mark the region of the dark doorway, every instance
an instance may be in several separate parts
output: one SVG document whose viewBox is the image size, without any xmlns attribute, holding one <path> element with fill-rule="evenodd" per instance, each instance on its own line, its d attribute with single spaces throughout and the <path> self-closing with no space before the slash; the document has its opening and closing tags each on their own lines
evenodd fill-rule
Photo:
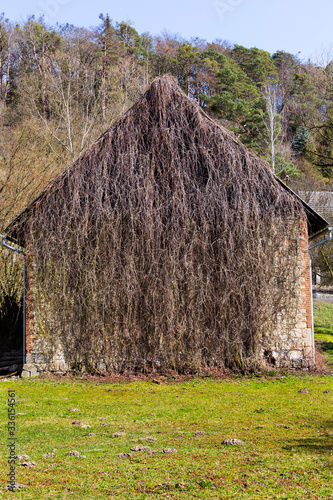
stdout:
<svg viewBox="0 0 333 500">
<path fill-rule="evenodd" d="M 1 310 L 0 313 L 0 375 L 7 374 L 17 371 L 21 371 L 23 364 L 23 310 L 22 303 L 18 303 L 16 299 L 7 295 L 3 297 Z"/>
</svg>

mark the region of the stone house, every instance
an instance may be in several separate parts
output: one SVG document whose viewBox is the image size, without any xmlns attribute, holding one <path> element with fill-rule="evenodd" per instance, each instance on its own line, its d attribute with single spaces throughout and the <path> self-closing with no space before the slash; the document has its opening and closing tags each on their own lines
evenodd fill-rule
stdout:
<svg viewBox="0 0 333 500">
<path fill-rule="evenodd" d="M 170 76 L 155 79 L 143 97 L 64 172 L 5 229 L 7 240 L 24 248 L 27 254 L 26 361 L 23 372 L 27 375 L 45 370 L 60 371 L 85 367 L 91 371 L 161 370 L 194 371 L 202 369 L 228 368 L 246 371 L 272 365 L 305 368 L 313 365 L 314 359 L 309 251 L 309 238 L 317 237 L 326 230 L 328 223 L 270 172 L 268 167 L 183 93 Z"/>
</svg>

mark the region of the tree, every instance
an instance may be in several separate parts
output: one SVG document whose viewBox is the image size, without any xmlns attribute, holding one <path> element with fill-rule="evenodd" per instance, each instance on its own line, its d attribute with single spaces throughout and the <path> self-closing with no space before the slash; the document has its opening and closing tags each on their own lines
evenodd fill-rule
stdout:
<svg viewBox="0 0 333 500">
<path fill-rule="evenodd" d="M 228 122 L 231 129 L 238 134 L 244 143 L 255 149 L 259 148 L 260 137 L 257 130 L 263 127 L 261 113 L 264 108 L 264 102 L 260 92 L 256 85 L 245 73 L 234 60 L 222 54 L 214 53 L 213 55 L 210 51 L 210 57 L 214 56 L 219 66 L 217 74 L 217 85 L 216 92 L 210 97 L 202 97 L 209 109 L 217 114 L 217 116 Z"/>
<path fill-rule="evenodd" d="M 273 81 L 277 80 L 277 73 L 273 61 L 268 52 L 255 48 L 248 49 L 239 45 L 235 45 L 230 54 L 232 58 L 236 61 L 238 65 L 257 86 L 261 90 L 263 90 L 268 80 Z"/>
<path fill-rule="evenodd" d="M 266 110 L 265 114 L 262 110 L 262 118 L 266 133 L 264 137 L 265 143 L 267 144 L 271 166 L 273 173 L 276 173 L 276 159 L 279 148 L 282 144 L 283 138 L 280 121 L 280 116 L 278 112 L 278 104 L 276 86 L 267 84 L 264 88 L 264 97 Z"/>
</svg>

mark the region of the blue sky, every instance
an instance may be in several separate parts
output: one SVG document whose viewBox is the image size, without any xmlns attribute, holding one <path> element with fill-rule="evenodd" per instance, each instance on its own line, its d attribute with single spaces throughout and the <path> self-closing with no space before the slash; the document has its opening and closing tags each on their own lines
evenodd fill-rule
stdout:
<svg viewBox="0 0 333 500">
<path fill-rule="evenodd" d="M 311 59 L 320 62 L 322 52 L 326 52 L 325 59 L 333 42 L 332 16 L 333 12 L 333 4 L 332 0 L 196 0 L 170 0 L 162 2 L 148 0 L 25 0 L 0 1 L 0 12 L 4 11 L 9 20 L 21 22 L 30 15 L 43 13 L 48 23 L 53 25 L 57 22 L 89 27 L 99 24 L 99 13 L 108 13 L 114 21 L 131 21 L 139 33 L 147 31 L 155 36 L 165 30 L 171 33 L 177 33 L 186 38 L 198 36 L 209 41 L 220 38 L 249 47 L 256 46 L 272 53 L 278 50 L 283 50 L 296 54 L 300 52 L 299 57 L 303 60 Z"/>
</svg>

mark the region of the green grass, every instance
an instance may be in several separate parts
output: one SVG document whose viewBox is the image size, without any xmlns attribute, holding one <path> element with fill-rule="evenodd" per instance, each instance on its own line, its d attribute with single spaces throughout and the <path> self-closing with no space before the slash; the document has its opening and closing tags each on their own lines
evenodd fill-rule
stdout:
<svg viewBox="0 0 333 500">
<path fill-rule="evenodd" d="M 66 379 L 20 380 L 0 383 L 1 418 L 1 498 L 44 499 L 154 499 L 161 498 L 184 499 L 333 499 L 333 379 L 329 377 L 291 376 L 276 376 L 272 373 L 272 378 L 238 378 L 220 381 L 207 378 L 178 383 L 168 381 L 160 386 L 151 382 L 105 383 L 80 379 L 72 381 Z M 25 415 L 17 415 L 17 454 L 28 454 L 37 464 L 36 468 L 25 469 L 17 464 L 16 471 L 18 482 L 27 486 L 19 493 L 4 492 L 8 467 L 6 460 L 7 411 L 6 405 L 8 387 L 15 388 L 17 400 L 16 411 Z M 133 452 L 130 459 L 119 458 L 116 454 L 130 452 L 130 448 L 139 444 L 148 445 L 157 453 Z M 244 446 L 226 446 L 221 443 L 228 438 L 238 438 L 244 442 Z M 64 454 L 70 450 L 77 450 L 87 458 L 68 457 Z M 88 430 L 72 425 L 75 419 L 91 426 Z M 162 454 L 163 448 L 176 448 L 178 453 Z M 42 455 L 55 449 L 55 458 L 43 458 Z M 115 432 L 125 432 L 126 436 L 115 438 L 111 436 Z M 148 435 L 157 439 L 153 444 L 144 440 Z M 102 426 L 100 418 L 106 418 L 110 425 Z M 310 393 L 298 393 L 301 388 L 308 388 Z M 70 413 L 69 408 L 78 408 L 80 412 Z M 195 435 L 195 431 L 205 431 L 203 435 Z M 92 431 L 97 436 L 87 436 Z"/>
<path fill-rule="evenodd" d="M 330 365 L 333 367 L 333 304 L 320 301 L 314 301 L 314 321 L 315 339 L 319 342 L 321 347 L 325 354 Z"/>
<path fill-rule="evenodd" d="M 165 498 L 176 499 L 279 499 L 306 500 L 333 499 L 333 378 L 299 375 L 278 375 L 272 372 L 270 377 L 217 380 L 202 378 L 176 383 L 172 378 L 159 386 L 151 382 L 105 383 L 97 379 L 54 379 L 0 381 L 0 453 L 0 499 L 93 499 L 136 500 Z M 26 469 L 16 463 L 16 480 L 26 488 L 14 493 L 4 491 L 7 480 L 7 390 L 13 386 L 17 397 L 16 416 L 17 454 L 27 454 L 36 464 L 36 468 Z M 315 302 L 315 334 L 333 360 L 333 304 Z M 226 446 L 221 443 L 228 438 L 237 438 L 243 441 L 243 446 Z M 150 446 L 151 452 L 130 452 L 135 445 Z M 87 458 L 70 457 L 65 454 L 74 449 Z M 166 454 L 161 451 L 166 448 L 175 448 L 178 453 Z M 73 420 L 79 420 L 91 428 L 72 425 Z M 117 453 L 130 453 L 133 458 L 119 458 Z M 45 458 L 41 455 L 54 451 L 54 458 Z M 125 432 L 126 436 L 112 437 L 114 432 Z M 309 389 L 309 393 L 298 393 L 303 388 Z M 155 438 L 155 442 L 146 441 L 147 436 Z M 72 408 L 78 408 L 78 412 L 68 412 Z"/>
</svg>

